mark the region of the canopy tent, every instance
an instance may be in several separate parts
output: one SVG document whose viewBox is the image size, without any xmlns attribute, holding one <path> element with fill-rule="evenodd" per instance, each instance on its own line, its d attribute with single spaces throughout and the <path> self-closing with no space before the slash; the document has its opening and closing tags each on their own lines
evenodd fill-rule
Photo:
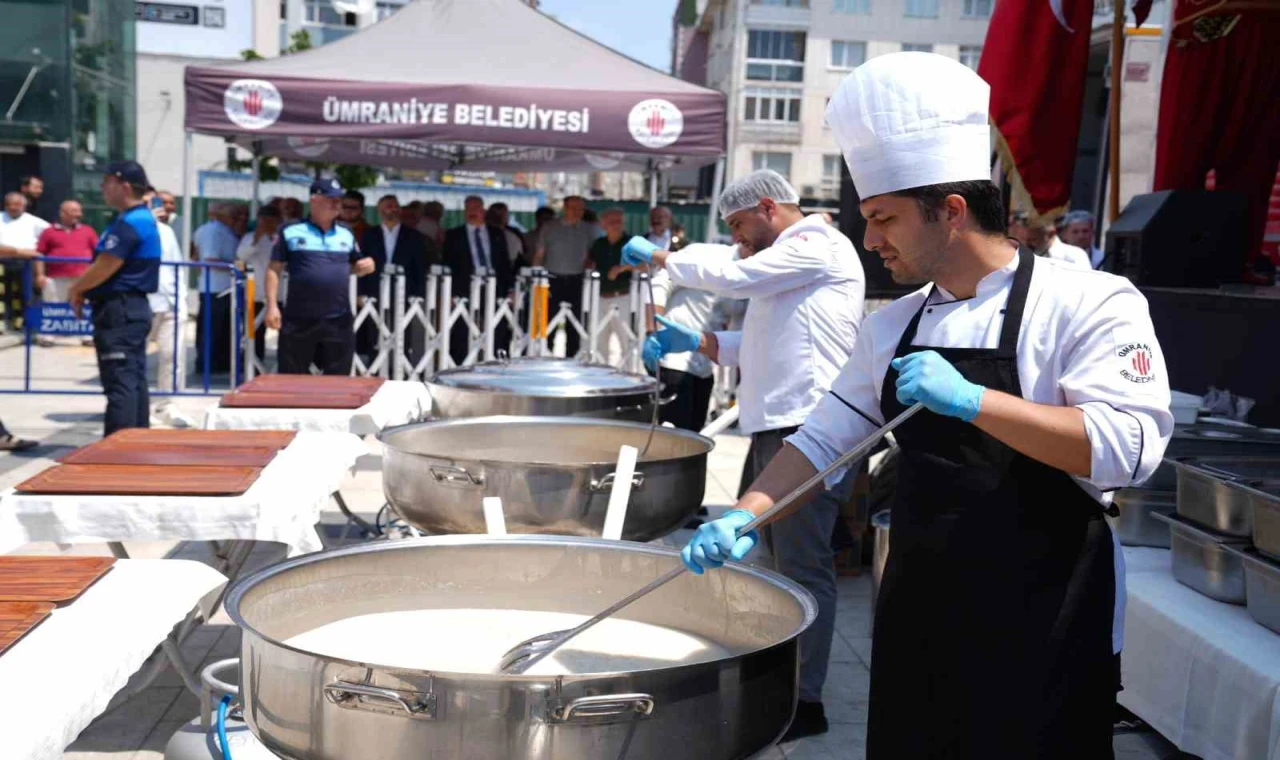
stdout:
<svg viewBox="0 0 1280 760">
<path fill-rule="evenodd" d="M 675 163 L 702 165 L 721 159 L 725 149 L 725 94 L 680 80 L 612 51 L 517 0 L 416 0 L 389 18 L 348 37 L 311 50 L 272 59 L 217 66 L 189 66 L 185 72 L 187 149 L 183 184 L 191 183 L 190 136 L 194 133 L 227 136 L 256 150 L 284 157 L 433 170 L 560 171 L 630 170 Z M 721 163 L 716 170 L 717 186 L 724 173 Z"/>
</svg>

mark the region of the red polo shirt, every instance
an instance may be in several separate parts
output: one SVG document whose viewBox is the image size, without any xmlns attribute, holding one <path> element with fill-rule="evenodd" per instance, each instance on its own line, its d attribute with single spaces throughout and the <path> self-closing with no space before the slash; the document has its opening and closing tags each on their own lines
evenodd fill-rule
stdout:
<svg viewBox="0 0 1280 760">
<path fill-rule="evenodd" d="M 98 241 L 98 236 L 92 227 L 85 224 L 79 224 L 69 229 L 58 222 L 44 230 L 37 242 L 37 251 L 46 256 L 84 259 L 85 264 L 58 262 L 51 262 L 46 265 L 46 276 L 53 278 L 79 278 L 88 267 L 93 257 L 93 253 Z"/>
</svg>

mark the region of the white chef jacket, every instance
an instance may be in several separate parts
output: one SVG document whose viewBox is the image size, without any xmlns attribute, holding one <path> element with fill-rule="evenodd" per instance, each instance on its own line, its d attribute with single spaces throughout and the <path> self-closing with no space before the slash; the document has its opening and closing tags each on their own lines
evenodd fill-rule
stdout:
<svg viewBox="0 0 1280 760">
<path fill-rule="evenodd" d="M 1046 253 L 1047 258 L 1063 262 L 1074 268 L 1083 269 L 1094 269 L 1088 253 L 1081 248 L 1073 245 L 1067 244 L 1055 235 L 1052 240 Z"/>
<path fill-rule="evenodd" d="M 1017 346 L 1017 367 L 1023 397 L 1037 403 L 1081 408 L 1092 451 L 1091 476 L 1074 480 L 1099 503 L 1110 503 L 1110 491 L 1147 480 L 1159 465 L 1173 431 L 1167 371 L 1143 295 L 1126 279 L 1102 272 L 1075 269 L 1053 259 L 1036 258 Z M 882 422 L 880 403 L 884 378 L 904 330 L 929 293 L 927 286 L 871 314 L 865 322 L 852 356 L 802 428 L 788 439 L 819 471 L 857 444 Z M 995 349 L 1018 260 L 1016 254 L 1007 265 L 980 280 L 974 298 L 958 299 L 941 288 L 934 289 L 912 342 L 918 346 Z M 1121 648 L 1124 599 L 1123 554 L 1115 544 L 1117 590 L 1113 642 L 1117 653 Z M 829 487 L 840 480 L 840 472 L 827 478 Z"/>
<path fill-rule="evenodd" d="M 156 292 L 148 294 L 148 301 L 155 314 L 173 313 L 176 304 L 179 318 L 185 318 L 187 313 L 188 269 L 181 266 L 161 266 L 159 270 L 158 283 Z M 157 221 L 156 226 L 161 245 L 161 262 L 179 264 L 187 261 L 176 234 L 169 224 Z"/>
<path fill-rule="evenodd" d="M 810 215 L 784 230 L 770 247 L 738 261 L 717 260 L 680 251 L 666 259 L 666 269 L 675 285 L 703 289 L 727 298 L 750 299 L 742 331 L 715 333 L 719 343 L 718 363 L 742 367 L 738 393 L 741 410 L 740 427 L 746 434 L 800 425 L 829 387 L 853 349 L 864 311 L 865 276 L 853 243 L 819 215 Z"/>
<path fill-rule="evenodd" d="M 663 308 L 665 317 L 679 324 L 703 331 L 712 331 L 728 323 L 717 317 L 715 306 L 721 299 L 713 293 L 695 288 L 674 285 L 668 272 L 661 268 L 652 278 L 653 294 L 657 305 Z M 713 363 L 707 356 L 699 352 L 668 353 L 659 363 L 662 368 L 689 373 L 703 379 L 710 378 L 714 373 Z M 716 260 L 732 261 L 738 258 L 737 245 L 694 244 L 690 253 Z M 642 292 L 646 301 L 648 295 Z"/>
</svg>

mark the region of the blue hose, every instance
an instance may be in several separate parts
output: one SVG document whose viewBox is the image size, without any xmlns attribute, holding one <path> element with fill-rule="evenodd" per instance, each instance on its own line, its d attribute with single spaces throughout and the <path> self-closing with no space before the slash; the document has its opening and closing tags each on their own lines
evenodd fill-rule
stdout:
<svg viewBox="0 0 1280 760">
<path fill-rule="evenodd" d="M 223 696 L 218 706 L 216 724 L 217 737 L 220 751 L 222 756 L 222 760 L 232 760 L 226 729 L 226 722 L 228 710 L 233 699 L 232 695 L 228 694 Z"/>
</svg>

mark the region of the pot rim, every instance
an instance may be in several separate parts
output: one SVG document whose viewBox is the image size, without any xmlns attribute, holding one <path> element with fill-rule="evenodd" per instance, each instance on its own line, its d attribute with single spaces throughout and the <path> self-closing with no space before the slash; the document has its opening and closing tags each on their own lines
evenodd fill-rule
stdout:
<svg viewBox="0 0 1280 760">
<path fill-rule="evenodd" d="M 683 664 L 670 667 L 628 671 L 616 671 L 563 675 L 515 675 L 437 670 L 420 670 L 328 656 L 295 647 L 269 636 L 247 623 L 241 614 L 240 607 L 245 595 L 262 582 L 293 569 L 333 558 L 419 547 L 472 545 L 502 542 L 527 545 L 588 546 L 680 559 L 680 553 L 673 549 L 635 542 L 566 536 L 518 534 L 495 536 L 476 534 L 457 534 L 357 544 L 294 557 L 256 571 L 232 582 L 224 600 L 224 608 L 234 624 L 242 631 L 285 650 L 339 665 L 377 669 L 386 672 L 410 672 L 463 680 L 497 682 L 540 683 L 549 681 L 568 682 L 630 676 L 639 673 L 659 673 L 717 664 L 718 660 Z M 815 598 L 806 589 L 782 575 L 747 564 L 729 561 L 719 570 L 745 574 L 789 593 L 801 607 L 803 618 L 796 628 L 781 639 L 736 655 L 736 659 L 767 651 L 795 640 L 816 621 L 818 612 Z"/>
<path fill-rule="evenodd" d="M 454 462 L 464 461 L 499 466 L 521 465 L 566 468 L 595 467 L 615 467 L 616 458 L 591 462 L 556 462 L 485 458 L 481 456 L 461 457 L 448 454 L 429 454 L 405 450 L 387 439 L 398 432 L 411 428 L 430 427 L 434 428 L 465 427 L 483 424 L 493 425 L 511 422 L 542 427 L 610 427 L 631 429 L 641 436 L 648 436 L 650 429 L 654 429 L 654 435 L 661 433 L 697 441 L 705 447 L 705 451 L 688 455 L 650 460 L 638 460 L 637 465 L 681 462 L 707 456 L 715 447 L 715 440 L 692 431 L 660 425 L 603 418 L 560 416 L 536 416 L 495 415 L 489 416 L 424 420 L 385 428 L 377 434 L 377 440 L 384 446 L 402 455 Z"/>
<path fill-rule="evenodd" d="M 483 372 L 476 373 L 476 364 L 442 370 L 424 380 L 429 390 L 445 390 L 477 393 L 489 397 L 523 397 L 577 399 L 581 398 L 624 397 L 639 395 L 653 395 L 661 390 L 659 381 L 651 376 L 624 372 L 615 368 L 613 374 L 617 377 L 631 380 L 633 385 L 620 387 L 586 387 L 571 392 L 561 388 L 533 387 L 516 391 L 491 388 L 478 381 L 441 382 L 441 378 L 448 379 L 454 374 L 469 372 L 482 376 Z M 534 383 L 549 375 L 538 373 L 514 373 L 510 375 L 494 372 L 493 377 L 523 377 Z M 590 375 L 586 375 L 582 381 L 586 386 L 590 386 Z M 583 364 L 588 367 L 607 366 Z"/>
</svg>

